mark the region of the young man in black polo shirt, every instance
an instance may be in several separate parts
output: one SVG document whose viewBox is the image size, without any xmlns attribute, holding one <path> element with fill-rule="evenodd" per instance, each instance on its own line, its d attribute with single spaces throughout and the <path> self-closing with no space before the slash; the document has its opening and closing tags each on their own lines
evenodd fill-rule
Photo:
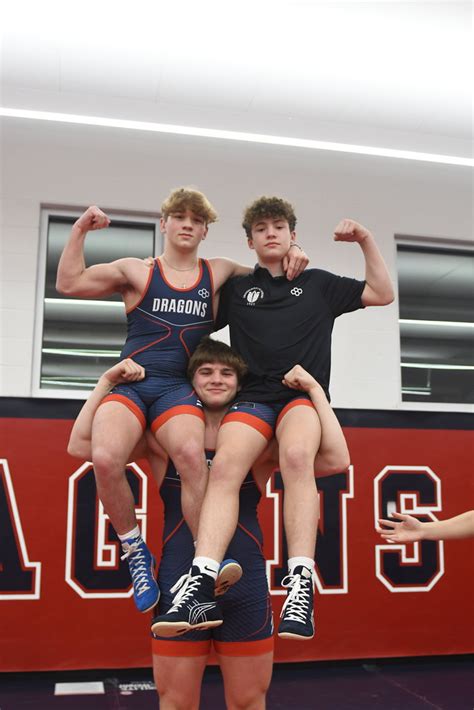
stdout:
<svg viewBox="0 0 474 710">
<path fill-rule="evenodd" d="M 361 225 L 345 218 L 335 229 L 335 240 L 358 242 L 363 253 L 366 267 L 365 281 L 340 277 L 319 269 L 308 269 L 289 284 L 284 278 L 281 261 L 295 237 L 296 218 L 292 206 L 282 199 L 262 197 L 246 209 L 243 224 L 250 248 L 257 252 L 258 265 L 252 274 L 228 280 L 222 296 L 219 327 L 229 323 L 232 345 L 248 364 L 249 372 L 237 401 L 223 420 L 200 519 L 196 555 L 188 588 L 180 592 L 170 612 L 154 620 L 153 629 L 162 634 L 178 633 L 183 620 L 191 624 L 202 608 L 211 623 L 220 617 L 220 611 L 212 598 L 203 591 L 212 587 L 206 578 L 216 574 L 237 522 L 239 488 L 247 472 L 274 434 L 279 442 L 279 463 L 285 488 L 284 519 L 289 554 L 288 573 L 282 584 L 289 589 L 278 632 L 282 638 L 308 639 L 313 637 L 314 556 L 319 512 L 313 465 L 321 440 L 321 429 L 317 413 L 306 395 L 287 388 L 282 381 L 285 373 L 298 362 L 319 382 L 328 395 L 332 329 L 336 316 L 370 305 L 386 305 L 393 301 L 393 289 L 386 266 L 371 233 Z"/>
</svg>

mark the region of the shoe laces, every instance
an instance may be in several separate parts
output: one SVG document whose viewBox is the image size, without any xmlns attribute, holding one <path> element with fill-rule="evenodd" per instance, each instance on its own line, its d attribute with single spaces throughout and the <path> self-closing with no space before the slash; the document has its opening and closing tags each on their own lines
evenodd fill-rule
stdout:
<svg viewBox="0 0 474 710">
<path fill-rule="evenodd" d="M 311 600 L 310 595 L 313 583 L 313 575 L 310 577 L 305 577 L 299 574 L 288 574 L 282 581 L 281 586 L 290 590 L 284 603 L 281 612 L 281 618 L 284 614 L 286 620 L 290 620 L 305 623 L 309 605 Z"/>
<path fill-rule="evenodd" d="M 176 593 L 172 601 L 172 606 L 169 611 L 170 612 L 175 611 L 187 603 L 199 586 L 202 576 L 201 574 L 192 576 L 190 572 L 181 576 L 170 590 L 171 593 Z"/>
<path fill-rule="evenodd" d="M 127 559 L 130 573 L 136 595 L 139 596 L 151 588 L 149 581 L 149 571 L 147 568 L 147 562 L 143 547 L 140 539 L 131 543 L 123 543 L 124 554 L 119 558 L 123 560 Z"/>
</svg>

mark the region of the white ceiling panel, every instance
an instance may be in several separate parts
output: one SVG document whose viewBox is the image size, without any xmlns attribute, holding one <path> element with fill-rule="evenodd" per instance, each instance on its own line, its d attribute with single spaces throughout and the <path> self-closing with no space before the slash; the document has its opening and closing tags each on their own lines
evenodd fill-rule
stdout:
<svg viewBox="0 0 474 710">
<path fill-rule="evenodd" d="M 2 102 L 4 106 L 108 116 L 123 119 L 148 120 L 379 146 L 472 156 L 472 3 L 449 0 L 438 2 L 412 0 L 357 2 L 305 0 L 242 0 L 237 4 L 213 0 L 171 2 L 108 0 L 82 0 L 71 13 L 71 4 L 54 0 L 6 0 L 2 8 Z"/>
</svg>

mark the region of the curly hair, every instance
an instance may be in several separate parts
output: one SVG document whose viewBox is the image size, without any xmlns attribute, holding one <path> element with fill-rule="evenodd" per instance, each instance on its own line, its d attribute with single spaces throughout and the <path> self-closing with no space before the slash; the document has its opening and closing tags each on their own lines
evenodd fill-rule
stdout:
<svg viewBox="0 0 474 710">
<path fill-rule="evenodd" d="M 204 219 L 206 225 L 217 221 L 218 217 L 217 212 L 204 194 L 196 189 L 188 187 L 182 187 L 173 190 L 163 203 L 161 207 L 161 211 L 162 217 L 166 219 L 170 214 L 182 211 L 189 210 Z"/>
<path fill-rule="evenodd" d="M 290 231 L 294 231 L 297 221 L 293 206 L 287 201 L 281 198 L 262 196 L 256 200 L 245 209 L 242 224 L 248 238 L 251 238 L 251 234 L 252 226 L 261 219 L 276 219 L 283 218 L 288 222 Z"/>
</svg>

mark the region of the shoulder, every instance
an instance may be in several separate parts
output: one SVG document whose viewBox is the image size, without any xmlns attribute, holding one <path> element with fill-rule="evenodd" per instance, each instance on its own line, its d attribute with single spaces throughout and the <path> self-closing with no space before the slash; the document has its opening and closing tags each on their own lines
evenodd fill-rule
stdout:
<svg viewBox="0 0 474 710">
<path fill-rule="evenodd" d="M 218 289 L 231 278 L 246 275 L 252 271 L 250 267 L 238 263 L 232 260 L 222 257 L 218 257 L 207 260 L 211 269 L 216 289 Z"/>
</svg>

